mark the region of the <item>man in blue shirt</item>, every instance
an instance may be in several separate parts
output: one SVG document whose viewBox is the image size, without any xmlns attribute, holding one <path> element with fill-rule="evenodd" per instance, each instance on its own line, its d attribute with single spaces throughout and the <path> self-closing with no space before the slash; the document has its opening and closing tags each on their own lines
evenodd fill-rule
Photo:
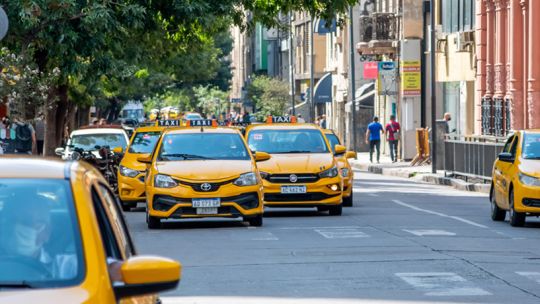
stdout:
<svg viewBox="0 0 540 304">
<path fill-rule="evenodd" d="M 370 144 L 370 160 L 373 164 L 373 153 L 376 147 L 377 153 L 377 163 L 381 162 L 380 161 L 380 147 L 381 133 L 384 134 L 384 130 L 383 126 L 379 122 L 378 116 L 375 116 L 372 123 L 369 124 L 366 133 L 366 144 Z"/>
</svg>

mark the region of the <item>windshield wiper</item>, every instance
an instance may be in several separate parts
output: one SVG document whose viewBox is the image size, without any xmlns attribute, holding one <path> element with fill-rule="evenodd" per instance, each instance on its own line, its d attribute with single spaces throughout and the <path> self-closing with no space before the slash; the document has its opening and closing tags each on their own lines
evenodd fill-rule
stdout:
<svg viewBox="0 0 540 304">
<path fill-rule="evenodd" d="M 21 280 L 23 281 L 0 281 L 0 288 L 35 288 L 35 286 L 27 281 Z"/>
<path fill-rule="evenodd" d="M 214 158 L 211 158 L 199 155 L 189 154 L 183 154 L 177 153 L 179 154 L 163 154 L 162 153 L 161 158 L 176 157 L 183 158 L 184 160 L 191 159 L 206 159 L 210 160 Z"/>
<path fill-rule="evenodd" d="M 312 151 L 306 150 L 291 150 L 293 151 L 278 152 L 281 154 L 287 154 L 291 153 L 289 154 L 300 153 L 313 153 Z"/>
</svg>

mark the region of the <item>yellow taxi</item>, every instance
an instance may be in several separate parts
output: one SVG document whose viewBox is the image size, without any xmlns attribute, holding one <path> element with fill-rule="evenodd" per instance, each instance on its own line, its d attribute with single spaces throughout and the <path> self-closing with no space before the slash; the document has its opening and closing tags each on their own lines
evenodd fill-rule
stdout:
<svg viewBox="0 0 540 304">
<path fill-rule="evenodd" d="M 150 256 L 138 256 L 113 193 L 100 173 L 85 162 L 68 162 L 23 158 L 0 158 L 0 248 L 0 303 L 119 303 L 156 303 L 158 299 L 155 293 L 176 288 L 180 279 L 181 265 L 173 260 Z"/>
<path fill-rule="evenodd" d="M 155 121 L 158 117 L 160 113 L 160 110 L 158 109 L 151 109 L 149 114 L 148 116 L 148 120 L 153 121 Z"/>
<path fill-rule="evenodd" d="M 120 163 L 118 173 L 118 192 L 123 211 L 128 211 L 137 206 L 137 202 L 145 202 L 145 184 L 146 164 L 140 163 L 137 159 L 140 157 L 148 157 L 152 152 L 160 136 L 162 131 L 166 127 L 159 125 L 159 121 L 155 126 L 140 127 L 135 131 Z"/>
<path fill-rule="evenodd" d="M 540 216 L 540 130 L 527 130 L 525 131 L 519 131 L 510 136 L 494 164 L 492 176 L 492 184 L 490 193 L 491 207 L 491 216 L 494 221 L 505 221 L 507 211 L 509 212 L 510 222 L 511 226 L 524 226 L 526 220 L 526 216 Z"/>
<path fill-rule="evenodd" d="M 246 136 L 249 147 L 252 151 L 262 151 L 270 154 L 272 158 L 268 161 L 258 165 L 263 180 L 264 190 L 264 205 L 270 207 L 316 207 L 320 211 L 329 211 L 330 215 L 342 215 L 342 196 L 343 184 L 341 175 L 339 174 L 338 163 L 328 141 L 319 127 L 313 124 L 297 123 L 295 117 L 269 117 L 265 124 L 257 124 L 248 126 L 246 130 Z M 345 146 L 337 145 L 335 149 L 335 155 L 344 154 L 346 150 Z"/>
<path fill-rule="evenodd" d="M 253 226 L 261 226 L 263 222 L 263 189 L 261 179 L 255 161 L 265 161 L 271 157 L 265 153 L 251 153 L 239 131 L 229 128 L 217 127 L 217 121 L 205 120 L 190 120 L 187 128 L 165 130 L 157 144 L 153 154 L 149 157 L 138 159 L 148 165 L 146 180 L 147 224 L 150 229 L 160 228 L 162 219 L 175 219 L 217 217 L 241 218 Z"/>
<path fill-rule="evenodd" d="M 339 138 L 332 130 L 328 129 L 324 129 L 323 131 L 331 147 L 336 159 L 338 163 L 338 168 L 343 179 L 343 206 L 348 207 L 353 206 L 353 189 L 354 173 L 348 159 L 352 158 L 356 158 L 356 152 L 352 151 L 348 151 L 344 153 L 340 154 L 336 154 L 335 149 L 336 145 L 342 145 Z"/>
</svg>

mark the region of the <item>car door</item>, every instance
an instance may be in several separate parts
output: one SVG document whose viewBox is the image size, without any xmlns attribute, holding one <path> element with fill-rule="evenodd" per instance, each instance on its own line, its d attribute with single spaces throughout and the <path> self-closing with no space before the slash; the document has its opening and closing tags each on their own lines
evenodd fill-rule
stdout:
<svg viewBox="0 0 540 304">
<path fill-rule="evenodd" d="M 120 210 L 119 204 L 109 187 L 103 184 L 100 180 L 93 185 L 93 191 L 99 200 L 97 208 L 101 215 L 103 224 L 99 223 L 104 229 L 101 235 L 105 234 L 105 238 L 109 244 L 104 244 L 110 248 L 107 252 L 107 257 L 112 285 L 117 279 L 117 273 L 113 273 L 118 270 L 118 266 L 114 265 L 121 265 L 121 262 L 135 255 L 135 250 L 122 213 Z M 157 295 L 147 295 L 126 299 L 122 299 L 121 303 L 156 303 L 157 299 Z"/>
<path fill-rule="evenodd" d="M 508 169 L 509 163 L 501 161 L 502 160 L 497 159 L 494 166 L 493 175 L 494 193 L 496 201 L 500 207 L 507 208 L 507 205 L 504 196 L 504 183 L 503 172 Z M 515 135 L 512 135 L 507 141 L 502 151 L 506 153 L 510 152 L 513 142 L 515 138 Z"/>
<path fill-rule="evenodd" d="M 520 134 L 516 134 L 508 152 L 512 154 L 513 162 L 501 162 L 500 171 L 501 169 L 501 191 L 500 193 L 502 197 L 501 202 L 505 208 L 509 208 L 509 195 L 510 187 L 512 180 L 517 172 L 516 164 L 517 150 L 520 140 Z"/>
</svg>

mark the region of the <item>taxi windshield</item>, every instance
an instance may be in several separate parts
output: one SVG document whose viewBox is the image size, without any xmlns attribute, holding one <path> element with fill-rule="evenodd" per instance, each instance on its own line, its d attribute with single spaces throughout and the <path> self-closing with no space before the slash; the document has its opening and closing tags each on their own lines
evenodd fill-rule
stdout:
<svg viewBox="0 0 540 304">
<path fill-rule="evenodd" d="M 536 134 L 526 133 L 524 137 L 523 150 L 522 157 L 525 159 L 536 159 L 540 160 L 540 134 Z"/>
<path fill-rule="evenodd" d="M 80 234 L 76 218 L 69 181 L 48 179 L 0 179 L 0 289 L 23 288 L 42 288 L 61 287 L 78 285 L 84 277 L 84 262 Z"/>
<path fill-rule="evenodd" d="M 129 153 L 141 154 L 144 153 L 151 153 L 153 150 L 158 140 L 159 140 L 160 132 L 137 132 L 129 148 Z"/>
<path fill-rule="evenodd" d="M 201 133 L 172 134 L 168 134 L 163 138 L 158 159 L 160 161 L 205 160 L 249 160 L 250 156 L 239 134 L 209 133 L 199 132 Z"/>
<path fill-rule="evenodd" d="M 125 149 L 127 147 L 127 143 L 125 137 L 121 134 L 115 133 L 117 134 L 89 134 L 73 135 L 71 139 L 69 144 L 71 147 L 78 148 L 88 151 L 96 150 L 96 146 L 102 147 L 107 146 L 111 148 L 121 147 Z"/>
<path fill-rule="evenodd" d="M 338 137 L 334 134 L 325 134 L 331 146 L 333 152 L 335 153 L 335 146 L 341 144 Z"/>
<path fill-rule="evenodd" d="M 251 150 L 264 152 L 272 154 L 289 153 L 327 153 L 329 150 L 322 134 L 319 130 L 305 129 L 285 129 L 281 130 L 252 130 L 249 134 L 248 139 L 248 143 Z"/>
</svg>

